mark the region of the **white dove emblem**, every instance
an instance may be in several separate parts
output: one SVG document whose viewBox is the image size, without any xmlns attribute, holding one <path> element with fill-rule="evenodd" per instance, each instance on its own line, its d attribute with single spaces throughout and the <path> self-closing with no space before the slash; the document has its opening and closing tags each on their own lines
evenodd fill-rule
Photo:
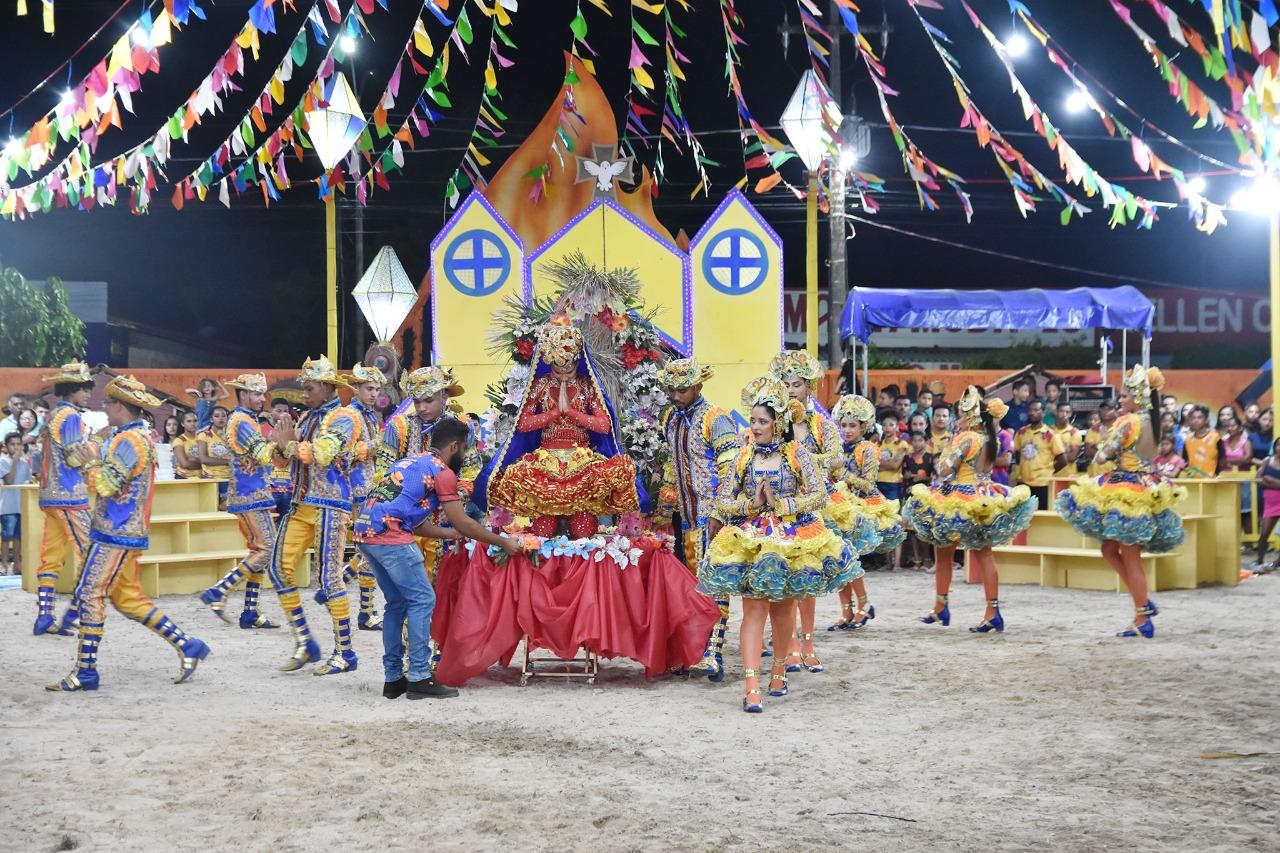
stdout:
<svg viewBox="0 0 1280 853">
<path fill-rule="evenodd" d="M 605 192 L 611 190 L 613 180 L 626 170 L 627 164 L 626 160 L 614 161 L 604 160 L 599 162 L 584 160 L 583 167 L 591 176 L 595 177 L 598 191 Z"/>
</svg>

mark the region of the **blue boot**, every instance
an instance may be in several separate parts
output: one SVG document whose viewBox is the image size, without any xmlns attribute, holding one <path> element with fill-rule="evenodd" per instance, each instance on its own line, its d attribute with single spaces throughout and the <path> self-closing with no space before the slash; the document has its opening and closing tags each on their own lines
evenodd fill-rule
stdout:
<svg viewBox="0 0 1280 853">
<path fill-rule="evenodd" d="M 925 624 L 932 624 L 939 623 L 945 627 L 950 625 L 950 613 L 948 603 L 949 596 L 945 595 L 936 596 L 936 602 L 942 605 L 941 610 L 931 612 L 920 618 L 920 621 Z"/>
<path fill-rule="evenodd" d="M 280 627 L 278 624 L 273 622 L 257 611 L 249 610 L 243 610 L 239 617 L 239 627 L 242 629 L 275 629 Z"/>
<path fill-rule="evenodd" d="M 193 676 L 200 661 L 206 659 L 210 653 L 209 647 L 201 640 L 187 636 L 182 642 L 182 649 L 179 653 L 180 667 L 179 673 L 174 679 L 174 684 L 180 684 L 185 682 Z"/>
<path fill-rule="evenodd" d="M 96 691 L 99 687 L 99 675 L 96 669 L 77 669 L 56 683 L 46 685 L 46 691 L 59 692 Z"/>
<path fill-rule="evenodd" d="M 75 601 L 64 613 L 56 633 L 62 636 L 72 636 L 78 634 L 79 620 L 79 611 Z"/>
<path fill-rule="evenodd" d="M 284 664 L 279 667 L 279 671 L 288 672 L 297 671 L 307 664 L 318 661 L 320 656 L 320 648 L 317 642 L 308 636 L 304 642 L 296 645 L 294 653 Z"/>
<path fill-rule="evenodd" d="M 33 627 L 33 635 L 38 636 L 46 634 L 56 634 L 58 633 L 56 620 L 52 614 L 43 612 L 38 614 Z"/>
<path fill-rule="evenodd" d="M 319 676 L 337 674 L 356 671 L 358 664 L 358 659 L 356 653 L 350 649 L 340 652 L 335 650 L 328 660 L 313 670 L 313 674 Z"/>
<path fill-rule="evenodd" d="M 231 620 L 228 617 L 225 612 L 226 599 L 216 588 L 210 588 L 201 592 L 200 596 L 200 600 L 209 607 L 212 612 L 221 620 L 229 624 Z"/>
</svg>

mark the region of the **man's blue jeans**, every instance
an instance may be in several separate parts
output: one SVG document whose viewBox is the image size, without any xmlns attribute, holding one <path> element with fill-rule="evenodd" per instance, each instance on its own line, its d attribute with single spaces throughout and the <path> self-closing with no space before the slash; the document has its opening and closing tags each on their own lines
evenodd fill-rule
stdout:
<svg viewBox="0 0 1280 853">
<path fill-rule="evenodd" d="M 359 543 L 358 548 L 369 562 L 385 600 L 383 634 L 385 682 L 394 682 L 403 676 L 404 641 L 404 622 L 408 623 L 409 681 L 421 681 L 431 677 L 429 641 L 431 619 L 435 604 L 435 594 L 426 574 L 422 552 L 416 543 L 389 545 Z"/>
</svg>

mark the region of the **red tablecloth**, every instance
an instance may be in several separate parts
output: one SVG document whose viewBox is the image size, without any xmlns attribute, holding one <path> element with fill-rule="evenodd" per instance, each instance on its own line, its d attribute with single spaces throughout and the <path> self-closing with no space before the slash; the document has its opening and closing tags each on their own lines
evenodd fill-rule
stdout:
<svg viewBox="0 0 1280 853">
<path fill-rule="evenodd" d="M 675 667 L 688 667 L 700 660 L 709 634 L 719 615 L 718 606 L 697 591 L 694 576 L 669 550 L 646 547 L 638 565 L 621 571 L 613 561 L 576 557 L 551 557 L 535 567 L 525 555 L 510 558 L 505 566 L 496 566 L 480 547 L 469 559 L 465 552 L 444 556 L 435 583 L 437 603 L 432 622 L 432 636 L 441 647 L 441 657 L 434 676 L 445 685 L 460 685 L 495 664 L 509 664 L 522 637 L 527 636 L 533 648 L 546 648 L 562 658 L 572 658 L 583 647 L 605 658 L 626 657 L 642 663 L 649 678 Z"/>
</svg>

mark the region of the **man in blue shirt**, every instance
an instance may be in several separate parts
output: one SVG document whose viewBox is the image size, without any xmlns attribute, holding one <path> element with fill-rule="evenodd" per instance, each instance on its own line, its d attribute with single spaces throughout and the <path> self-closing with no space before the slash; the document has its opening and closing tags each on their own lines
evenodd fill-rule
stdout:
<svg viewBox="0 0 1280 853">
<path fill-rule="evenodd" d="M 1030 381 L 1024 379 L 1015 383 L 1012 388 L 1012 398 L 1007 412 L 1000 422 L 1001 427 L 1015 433 L 1029 422 L 1028 405 L 1032 392 L 1032 385 Z"/>
<path fill-rule="evenodd" d="M 423 553 L 414 540 L 414 534 L 436 538 L 469 538 L 500 547 L 510 556 L 520 552 L 516 541 L 491 532 L 467 516 L 458 491 L 458 474 L 462 467 L 469 431 L 459 420 L 446 416 L 434 425 L 429 452 L 406 457 L 393 464 L 371 490 L 353 525 L 356 544 L 371 566 L 386 601 L 383 625 L 384 665 L 385 674 L 384 697 L 392 699 L 407 694 L 409 699 L 458 696 L 458 690 L 437 684 L 432 677 L 428 643 L 435 596 L 426 574 Z M 408 621 L 409 673 L 404 677 L 404 623 Z M 442 512 L 452 529 L 437 523 Z"/>
</svg>

